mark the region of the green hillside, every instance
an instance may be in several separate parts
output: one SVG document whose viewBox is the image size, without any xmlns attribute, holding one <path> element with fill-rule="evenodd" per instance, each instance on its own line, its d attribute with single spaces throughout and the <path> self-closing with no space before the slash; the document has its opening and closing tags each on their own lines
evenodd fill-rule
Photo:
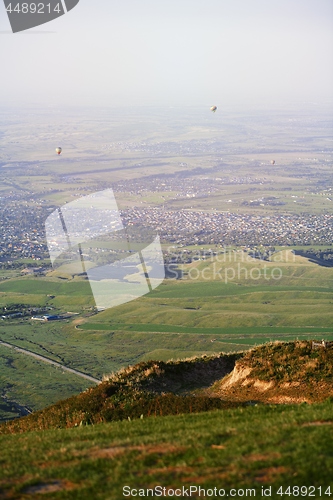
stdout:
<svg viewBox="0 0 333 500">
<path fill-rule="evenodd" d="M 8 402 L 0 405 L 0 419 L 18 416 L 17 405 L 27 406 L 34 411 L 41 409 L 65 396 L 76 395 L 91 384 L 73 375 L 65 376 L 60 370 L 41 361 L 29 359 L 23 354 L 15 351 L 15 347 L 23 348 L 99 379 L 126 366 L 154 359 L 161 361 L 185 359 L 190 356 L 213 355 L 221 352 L 230 353 L 252 348 L 266 342 L 317 339 L 333 340 L 333 268 L 325 268 L 310 262 L 304 257 L 296 256 L 288 249 L 281 250 L 272 256 L 271 261 L 252 259 L 241 249 L 231 249 L 225 254 L 182 265 L 184 280 L 167 279 L 154 291 L 136 300 L 96 314 L 89 283 L 80 276 L 69 276 L 65 279 L 52 273 L 39 277 L 22 277 L 10 274 L 0 282 L 0 308 L 22 304 L 38 307 L 48 307 L 56 313 L 71 313 L 70 317 L 58 322 L 42 323 L 26 318 L 0 321 L 0 340 L 14 346 L 11 350 L 0 344 L 0 377 Z M 235 280 L 226 283 L 218 277 L 221 268 L 235 271 Z M 280 280 L 265 279 L 265 270 L 280 268 L 282 275 Z M 253 269 L 261 270 L 261 279 L 245 279 Z M 239 264 L 242 270 L 238 279 L 237 274 Z"/>
<path fill-rule="evenodd" d="M 95 387 L 89 388 L 84 392 L 23 418 L 8 422 L 0 426 L 0 432 L 19 432 L 104 423 L 129 418 L 147 417 L 154 414 L 161 415 L 202 411 L 212 408 L 224 408 L 238 404 L 246 404 L 250 401 L 265 402 L 301 402 L 312 403 L 322 401 L 333 395 L 332 387 L 333 377 L 333 347 L 322 347 L 314 348 L 312 342 L 298 341 L 296 342 L 265 344 L 247 352 L 196 358 L 182 361 L 147 361 L 120 370 Z"/>
<path fill-rule="evenodd" d="M 333 435 L 332 348 L 313 349 L 308 341 L 265 345 L 244 353 L 198 358 L 181 362 L 150 362 L 123 369 L 98 386 L 32 415 L 0 426 L 0 438 L 2 474 L 0 482 L 0 498 L 13 500 L 33 498 L 119 500 L 124 497 L 148 496 L 158 498 L 160 489 L 173 497 L 175 489 L 185 497 L 182 488 L 190 488 L 194 498 L 198 498 L 198 487 L 206 488 L 214 498 L 214 490 L 236 498 L 251 496 L 262 497 L 262 487 L 270 498 L 277 499 L 292 495 L 308 498 L 330 498 L 333 494 Z M 272 397 L 298 399 L 298 404 L 271 404 Z"/>
</svg>

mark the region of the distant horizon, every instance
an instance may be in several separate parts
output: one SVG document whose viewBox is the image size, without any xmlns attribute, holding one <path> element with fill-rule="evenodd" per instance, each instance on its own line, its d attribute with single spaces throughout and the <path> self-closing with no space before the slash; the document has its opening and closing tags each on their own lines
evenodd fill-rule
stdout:
<svg viewBox="0 0 333 500">
<path fill-rule="evenodd" d="M 326 99 L 312 99 L 288 100 L 272 102 L 252 102 L 247 105 L 243 101 L 227 102 L 219 102 L 187 103 L 180 103 L 176 102 L 170 103 L 162 102 L 151 103 L 139 102 L 135 104 L 123 103 L 104 104 L 90 103 L 83 103 L 81 104 L 75 103 L 63 105 L 56 103 L 51 104 L 46 102 L 21 102 L 17 100 L 12 102 L 0 103 L 0 108 L 29 110 L 34 109 L 38 110 L 57 109 L 65 110 L 86 109 L 115 109 L 119 110 L 142 109 L 157 109 L 202 110 L 210 111 L 210 107 L 215 104 L 217 107 L 216 115 L 226 110 L 230 113 L 233 109 L 238 112 L 240 111 L 252 111 L 255 109 L 262 111 L 278 111 L 289 107 L 299 109 L 303 107 L 317 109 L 315 108 L 333 107 L 333 99 L 328 98 Z"/>
<path fill-rule="evenodd" d="M 332 102 L 333 95 L 333 2 L 329 0 L 241 0 L 167 0 L 157 2 L 150 0 L 126 0 L 120 3 L 113 0 L 100 0 L 97 4 L 82 0 L 72 11 L 44 25 L 45 35 L 41 29 L 6 35 L 0 39 L 7 46 L 0 54 L 0 62 L 2 69 L 0 103 L 24 103 L 63 106 L 173 106 L 191 106 L 201 103 L 206 106 L 231 104 L 236 107 L 274 106 L 281 102 Z M 0 32 L 8 31 L 10 27 L 3 2 L 0 6 Z"/>
</svg>

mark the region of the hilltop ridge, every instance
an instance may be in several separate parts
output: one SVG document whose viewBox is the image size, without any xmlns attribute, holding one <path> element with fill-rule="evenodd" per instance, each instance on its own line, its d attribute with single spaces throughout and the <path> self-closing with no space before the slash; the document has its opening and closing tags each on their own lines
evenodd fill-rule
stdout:
<svg viewBox="0 0 333 500">
<path fill-rule="evenodd" d="M 227 354 L 222 353 L 216 356 L 196 358 L 179 361 L 149 361 L 125 368 L 109 376 L 98 386 L 23 418 L 8 422 L 0 426 L 0 433 L 11 433 L 58 428 L 72 427 L 118 420 L 153 416 L 205 411 L 213 409 L 222 409 L 258 403 L 309 403 L 320 402 L 333 396 L 333 348 L 312 349 L 312 343 L 308 341 L 295 341 L 286 343 L 278 342 L 263 345 L 246 352 Z"/>
<path fill-rule="evenodd" d="M 285 343 L 277 342 L 263 345 L 249 351 L 236 361 L 233 371 L 206 391 L 207 395 L 234 400 L 245 401 L 250 398 L 258 402 L 278 404 L 289 403 L 312 403 L 322 401 L 333 395 L 333 347 L 320 347 L 314 348 L 311 341 L 297 341 Z"/>
</svg>

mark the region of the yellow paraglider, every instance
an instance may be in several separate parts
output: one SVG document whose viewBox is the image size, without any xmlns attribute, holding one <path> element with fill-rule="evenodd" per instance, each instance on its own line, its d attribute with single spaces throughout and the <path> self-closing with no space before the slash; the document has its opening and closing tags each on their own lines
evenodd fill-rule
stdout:
<svg viewBox="0 0 333 500">
<path fill-rule="evenodd" d="M 215 105 L 211 107 L 210 110 L 215 113 L 217 109 L 217 105 L 216 107 Z"/>
<path fill-rule="evenodd" d="M 55 150 L 58 155 L 60 155 L 62 151 L 62 148 L 61 147 L 57 147 Z"/>
</svg>

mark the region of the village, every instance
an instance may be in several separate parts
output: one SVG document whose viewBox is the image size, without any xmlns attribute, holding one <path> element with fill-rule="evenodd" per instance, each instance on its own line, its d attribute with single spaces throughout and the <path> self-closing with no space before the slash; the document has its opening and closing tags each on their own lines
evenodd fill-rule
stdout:
<svg viewBox="0 0 333 500">
<path fill-rule="evenodd" d="M 191 245 L 216 244 L 224 246 L 229 245 L 244 245 L 249 247 L 259 245 L 268 246 L 273 245 L 284 246 L 331 245 L 333 238 L 333 214 L 273 214 L 269 215 L 243 214 L 228 212 L 213 212 L 189 210 L 185 209 L 177 210 L 169 210 L 162 207 L 135 207 L 121 212 L 122 219 L 125 227 L 132 228 L 150 228 L 160 235 L 162 243 L 178 244 L 187 246 Z M 30 259 L 37 261 L 48 259 L 49 254 L 46 242 L 44 223 L 50 212 L 50 208 L 44 205 L 24 207 L 20 202 L 6 207 L 2 207 L 2 230 L 0 236 L 0 266 L 5 267 L 15 265 L 15 260 Z"/>
</svg>

